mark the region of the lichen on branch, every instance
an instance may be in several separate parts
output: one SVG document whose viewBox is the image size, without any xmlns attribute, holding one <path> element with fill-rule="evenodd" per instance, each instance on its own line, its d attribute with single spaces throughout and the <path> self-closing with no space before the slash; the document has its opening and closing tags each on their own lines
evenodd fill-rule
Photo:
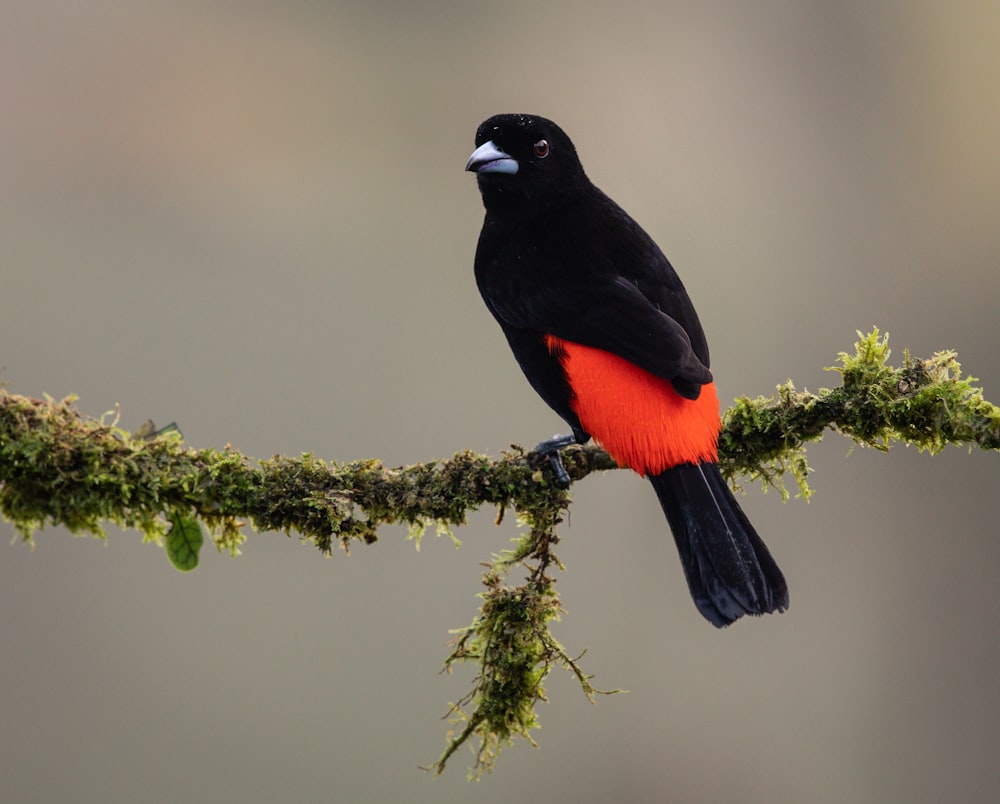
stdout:
<svg viewBox="0 0 1000 804">
<path fill-rule="evenodd" d="M 466 451 L 438 461 L 391 469 L 374 460 L 332 464 L 310 455 L 257 461 L 234 450 L 195 450 L 184 445 L 178 434 L 145 427 L 132 434 L 112 423 L 79 414 L 72 397 L 59 401 L 20 396 L 0 390 L 0 512 L 28 542 L 45 525 L 63 525 L 72 532 L 103 536 L 105 522 L 140 531 L 145 540 L 164 543 L 176 567 L 187 570 L 197 565 L 200 526 L 207 528 L 219 550 L 238 555 L 247 522 L 258 531 L 295 532 L 328 555 L 337 543 L 347 550 L 354 541 L 371 544 L 382 524 L 401 523 L 418 536 L 430 525 L 447 532 L 464 523 L 468 512 L 485 504 L 514 509 L 525 530 L 514 550 L 495 555 L 484 576 L 481 611 L 470 626 L 459 630 L 445 668 L 467 660 L 479 666 L 472 690 L 449 711 L 463 723 L 432 768 L 440 772 L 454 752 L 471 737 L 479 738 L 473 774 L 490 769 L 500 747 L 519 735 L 531 742 L 530 731 L 537 726 L 536 704 L 545 698 L 542 683 L 554 665 L 573 671 L 590 700 L 598 691 L 547 628 L 562 612 L 550 572 L 561 567 L 552 550 L 570 495 L 556 483 L 547 460 L 516 446 L 496 459 Z M 804 497 L 810 494 L 805 446 L 831 428 L 862 445 L 884 450 L 897 441 L 934 453 L 950 443 L 1000 450 L 1000 408 L 985 400 L 973 377 L 963 376 L 955 352 L 942 351 L 922 361 L 905 354 L 901 366 L 889 366 L 888 337 L 875 330 L 859 337 L 853 354 L 839 354 L 840 387 L 799 392 L 790 381 L 778 387 L 775 397 L 739 398 L 724 415 L 718 459 L 726 477 L 748 476 L 785 491 L 784 475 L 790 474 Z M 561 457 L 572 481 L 617 465 L 598 445 L 564 448 Z M 528 571 L 523 584 L 507 584 L 509 572 L 520 565 Z"/>
</svg>

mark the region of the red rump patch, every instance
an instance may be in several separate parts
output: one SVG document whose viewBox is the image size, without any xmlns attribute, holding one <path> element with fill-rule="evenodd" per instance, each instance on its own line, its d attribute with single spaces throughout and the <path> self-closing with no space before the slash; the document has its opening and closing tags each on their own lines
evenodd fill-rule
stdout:
<svg viewBox="0 0 1000 804">
<path fill-rule="evenodd" d="M 685 399 L 675 392 L 670 382 L 608 352 L 546 335 L 546 343 L 551 353 L 559 359 L 574 394 L 571 405 L 584 427 L 620 465 L 625 465 L 643 475 L 656 475 L 673 466 L 683 463 L 715 462 L 717 455 L 717 440 L 721 425 L 718 400 L 713 383 L 703 386 L 697 401 Z"/>
</svg>

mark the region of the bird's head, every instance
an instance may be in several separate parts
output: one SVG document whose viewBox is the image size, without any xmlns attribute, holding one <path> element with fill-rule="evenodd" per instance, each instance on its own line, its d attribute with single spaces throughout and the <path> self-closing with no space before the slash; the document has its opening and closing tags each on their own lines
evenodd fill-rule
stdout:
<svg viewBox="0 0 1000 804">
<path fill-rule="evenodd" d="M 475 140 L 476 148 L 468 159 L 465 169 L 475 173 L 487 209 L 520 201 L 529 197 L 536 204 L 543 204 L 571 194 L 587 180 L 575 149 L 568 136 L 552 121 L 538 116 L 519 114 L 501 114 L 489 118 L 478 127 Z"/>
</svg>

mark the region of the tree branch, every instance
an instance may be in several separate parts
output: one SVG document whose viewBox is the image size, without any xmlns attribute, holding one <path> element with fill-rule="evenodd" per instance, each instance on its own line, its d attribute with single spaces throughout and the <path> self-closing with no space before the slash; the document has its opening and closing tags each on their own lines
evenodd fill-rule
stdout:
<svg viewBox="0 0 1000 804">
<path fill-rule="evenodd" d="M 259 531 L 296 532 L 328 554 L 336 541 L 346 550 L 354 540 L 373 544 L 381 524 L 406 523 L 417 540 L 431 523 L 444 533 L 465 522 L 467 512 L 485 504 L 514 508 L 525 529 L 516 549 L 499 554 L 484 575 L 483 607 L 471 626 L 458 632 L 445 668 L 463 660 L 480 665 L 473 690 L 450 708 L 465 723 L 432 768 L 440 772 L 454 751 L 472 735 L 480 738 L 473 774 L 490 769 L 500 746 L 536 727 L 535 704 L 544 698 L 543 681 L 553 665 L 564 665 L 576 675 L 589 699 L 597 693 L 577 663 L 549 633 L 548 624 L 562 612 L 550 572 L 560 564 L 552 549 L 570 495 L 556 484 L 547 461 L 516 446 L 497 460 L 465 451 L 445 460 L 391 469 L 374 460 L 332 464 L 309 455 L 257 461 L 232 450 L 196 450 L 184 446 L 178 434 L 144 428 L 132 435 L 106 419 L 87 418 L 74 409 L 75 399 L 39 400 L 0 391 L 0 513 L 29 541 L 38 529 L 53 524 L 103 537 L 105 521 L 143 532 L 145 541 L 165 542 L 174 565 L 187 570 L 197 565 L 203 523 L 219 549 L 236 555 L 245 539 L 244 519 Z M 935 453 L 951 442 L 1000 450 L 1000 413 L 962 373 L 954 352 L 940 352 L 923 361 L 905 354 L 901 367 L 888 366 L 888 339 L 876 330 L 860 337 L 853 353 L 838 356 L 842 386 L 811 393 L 785 383 L 774 397 L 740 398 L 726 414 L 719 444 L 720 465 L 727 476 L 746 475 L 780 489 L 785 496 L 784 475 L 790 472 L 803 496 L 810 495 L 804 445 L 833 428 L 863 445 L 885 450 L 896 440 Z M 565 448 L 562 459 L 573 481 L 617 465 L 601 448 L 589 445 Z M 503 581 L 515 565 L 524 565 L 529 573 L 523 585 L 509 587 Z"/>
</svg>

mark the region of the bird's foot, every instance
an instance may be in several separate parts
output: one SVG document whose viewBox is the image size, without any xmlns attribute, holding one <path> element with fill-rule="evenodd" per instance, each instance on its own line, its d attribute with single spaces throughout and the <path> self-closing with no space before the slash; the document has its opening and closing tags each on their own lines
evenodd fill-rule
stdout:
<svg viewBox="0 0 1000 804">
<path fill-rule="evenodd" d="M 556 482 L 562 489 L 570 486 L 570 477 L 562 462 L 559 450 L 564 447 L 579 443 L 573 433 L 564 435 L 557 435 L 538 444 L 532 451 L 547 458 L 556 476 Z"/>
</svg>

